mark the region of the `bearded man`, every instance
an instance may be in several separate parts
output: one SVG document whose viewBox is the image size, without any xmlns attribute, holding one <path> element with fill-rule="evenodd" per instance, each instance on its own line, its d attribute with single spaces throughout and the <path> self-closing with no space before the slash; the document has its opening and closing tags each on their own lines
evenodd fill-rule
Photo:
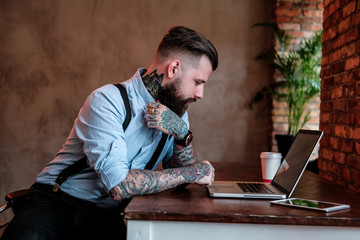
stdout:
<svg viewBox="0 0 360 240">
<path fill-rule="evenodd" d="M 147 69 L 139 69 L 132 78 L 122 83 L 125 88 L 131 109 L 126 108 L 126 98 L 122 97 L 115 85 L 109 84 L 98 89 L 89 95 L 80 111 L 68 138 L 54 159 L 46 165 L 42 172 L 37 177 L 35 183 L 31 188 L 28 199 L 15 216 L 3 235 L 3 239 L 100 239 L 125 237 L 126 229 L 118 209 L 132 196 L 156 193 L 185 184 L 211 185 L 214 179 L 214 169 L 208 161 L 198 161 L 191 143 L 193 137 L 189 127 L 187 108 L 191 104 L 204 97 L 204 86 L 212 72 L 217 68 L 218 62 L 217 51 L 210 41 L 198 32 L 183 26 L 177 26 L 170 29 L 161 41 L 151 66 Z M 69 174 L 69 169 L 82 158 L 85 166 L 74 174 Z M 147 167 L 162 140 L 163 145 L 158 152 L 151 167 Z M 131 118 L 125 131 L 123 125 L 130 110 Z M 154 171 L 162 162 L 163 170 Z"/>
</svg>

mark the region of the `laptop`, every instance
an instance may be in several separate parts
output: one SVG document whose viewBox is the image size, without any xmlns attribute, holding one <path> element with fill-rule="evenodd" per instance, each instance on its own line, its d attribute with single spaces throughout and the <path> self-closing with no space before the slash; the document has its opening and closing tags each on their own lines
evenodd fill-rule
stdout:
<svg viewBox="0 0 360 240">
<path fill-rule="evenodd" d="M 288 152 L 282 162 L 274 178 L 271 183 L 261 182 L 222 181 L 214 181 L 211 186 L 207 187 L 210 197 L 218 198 L 242 198 L 265 199 L 282 199 L 289 198 L 292 194 L 305 169 L 308 162 L 321 138 L 323 134 L 323 131 L 307 130 L 299 130 Z"/>
</svg>

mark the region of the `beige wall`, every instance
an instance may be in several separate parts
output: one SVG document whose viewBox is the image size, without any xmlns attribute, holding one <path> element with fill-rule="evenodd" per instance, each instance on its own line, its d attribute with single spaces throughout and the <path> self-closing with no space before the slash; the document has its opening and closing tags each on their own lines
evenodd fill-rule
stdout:
<svg viewBox="0 0 360 240">
<path fill-rule="evenodd" d="M 217 71 L 212 74 L 205 91 L 205 99 L 192 106 L 189 111 L 191 124 L 195 137 L 194 144 L 199 158 L 214 161 L 256 161 L 260 151 L 268 150 L 268 111 L 263 103 L 250 110 L 246 107 L 251 96 L 264 85 L 268 79 L 268 70 L 259 62 L 252 60 L 270 39 L 264 29 L 251 27 L 255 22 L 270 21 L 270 0 L 145 0 L 92 1 L 88 0 L 46 1 L 10 1 L 2 0 L 0 5 L 0 160 L 0 199 L 9 191 L 29 187 L 33 182 L 35 177 L 47 162 L 51 160 L 65 140 L 79 109 L 88 94 L 97 87 L 109 83 L 120 82 L 132 76 L 138 67 L 149 67 L 159 41 L 170 26 L 183 25 L 196 29 L 210 39 L 218 49 L 220 65 Z"/>
</svg>

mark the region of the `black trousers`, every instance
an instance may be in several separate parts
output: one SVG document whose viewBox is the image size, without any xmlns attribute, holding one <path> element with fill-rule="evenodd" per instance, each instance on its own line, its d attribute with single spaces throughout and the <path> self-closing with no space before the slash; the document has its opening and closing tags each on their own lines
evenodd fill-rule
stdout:
<svg viewBox="0 0 360 240">
<path fill-rule="evenodd" d="M 97 207 L 93 204 L 73 197 L 63 192 L 59 191 L 55 193 L 51 191 L 53 186 L 35 183 L 32 187 L 28 198 L 24 204 L 18 208 L 16 213 L 13 219 L 7 227 L 3 234 L 1 240 L 17 239 L 26 240 L 52 240 L 75 239 L 94 239 L 98 240 L 103 239 L 126 239 L 126 227 L 120 213 L 120 209 L 105 209 Z"/>
</svg>

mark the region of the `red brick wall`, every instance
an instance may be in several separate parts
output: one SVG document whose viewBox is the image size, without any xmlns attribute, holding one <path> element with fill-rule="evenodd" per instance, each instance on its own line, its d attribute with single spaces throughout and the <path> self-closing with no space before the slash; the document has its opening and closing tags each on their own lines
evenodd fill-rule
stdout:
<svg viewBox="0 0 360 240">
<path fill-rule="evenodd" d="M 306 38 L 312 36 L 317 31 L 322 29 L 323 15 L 323 0 L 275 0 L 275 22 L 277 22 L 281 28 L 287 31 L 293 38 L 292 46 L 299 44 L 304 37 Z M 274 138 L 275 134 L 287 134 L 287 118 L 286 105 L 275 101 L 273 103 L 273 145 L 272 150 L 276 152 L 277 146 Z M 313 98 L 308 105 L 307 108 L 312 110 L 311 114 L 311 118 L 305 128 L 310 129 L 319 129 L 320 101 L 320 96 Z"/>
<path fill-rule="evenodd" d="M 356 191 L 360 192 L 360 42 L 359 38 L 360 34 L 360 0 L 324 0 L 324 17 L 323 28 L 324 30 L 322 38 L 323 46 L 323 54 L 321 75 L 322 81 L 320 127 L 324 132 L 324 136 L 321 142 L 321 146 L 319 154 L 319 159 L 320 175 L 327 179 Z"/>
</svg>

